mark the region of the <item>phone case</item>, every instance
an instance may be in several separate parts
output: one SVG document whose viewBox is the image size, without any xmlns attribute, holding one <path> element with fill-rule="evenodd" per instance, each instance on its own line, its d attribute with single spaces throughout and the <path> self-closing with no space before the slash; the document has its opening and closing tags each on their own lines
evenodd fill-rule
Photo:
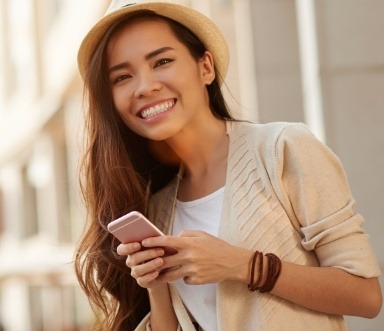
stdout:
<svg viewBox="0 0 384 331">
<path fill-rule="evenodd" d="M 114 235 L 118 239 L 123 243 L 136 242 L 140 242 L 146 238 L 158 236 L 164 234 L 156 227 L 143 215 L 137 211 L 133 211 L 115 220 L 108 224 L 108 231 Z"/>
<path fill-rule="evenodd" d="M 163 235 L 163 233 L 143 215 L 139 212 L 133 211 L 109 223 L 107 227 L 109 232 L 115 236 L 120 242 L 125 243 L 136 242 L 140 242 L 145 239 L 150 237 L 154 237 Z M 169 247 L 164 247 L 166 254 L 170 255 L 177 253 L 176 249 Z"/>
</svg>

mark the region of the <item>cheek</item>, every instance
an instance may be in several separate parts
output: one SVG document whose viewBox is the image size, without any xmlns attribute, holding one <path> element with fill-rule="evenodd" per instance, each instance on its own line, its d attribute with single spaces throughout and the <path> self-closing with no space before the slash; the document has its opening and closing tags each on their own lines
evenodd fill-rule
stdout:
<svg viewBox="0 0 384 331">
<path fill-rule="evenodd" d="M 128 127 L 132 129 L 133 118 L 130 112 L 130 110 L 132 106 L 131 97 L 121 89 L 122 90 L 118 90 L 112 91 L 112 95 L 115 108 L 118 114 L 123 121 Z"/>
<path fill-rule="evenodd" d="M 119 89 L 112 90 L 112 94 L 114 105 L 120 116 L 126 115 L 128 114 L 131 107 L 131 97 L 123 88 Z"/>
</svg>

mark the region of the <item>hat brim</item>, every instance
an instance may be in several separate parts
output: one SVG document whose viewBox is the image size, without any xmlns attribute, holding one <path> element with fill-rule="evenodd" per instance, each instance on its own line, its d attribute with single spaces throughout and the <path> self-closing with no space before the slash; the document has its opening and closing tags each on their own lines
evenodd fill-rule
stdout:
<svg viewBox="0 0 384 331">
<path fill-rule="evenodd" d="M 82 78 L 85 78 L 86 69 L 89 62 L 102 38 L 112 24 L 128 15 L 141 10 L 149 10 L 154 12 L 159 15 L 166 17 L 178 22 L 186 27 L 194 33 L 200 40 L 208 51 L 212 53 L 214 59 L 215 67 L 219 76 L 218 79 L 220 85 L 221 85 L 227 73 L 229 62 L 229 52 L 227 44 L 221 32 L 215 24 L 207 17 L 193 8 L 178 4 L 166 2 L 150 2 L 144 3 L 132 4 L 113 11 L 107 14 L 95 24 L 85 37 L 80 46 L 77 59 L 79 71 Z"/>
</svg>

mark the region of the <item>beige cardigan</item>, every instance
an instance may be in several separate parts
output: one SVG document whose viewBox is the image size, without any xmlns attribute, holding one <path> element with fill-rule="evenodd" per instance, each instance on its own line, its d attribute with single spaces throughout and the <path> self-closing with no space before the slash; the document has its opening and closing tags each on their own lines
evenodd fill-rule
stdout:
<svg viewBox="0 0 384 331">
<path fill-rule="evenodd" d="M 369 238 L 362 228 L 363 218 L 353 210 L 354 203 L 343 168 L 338 158 L 312 135 L 304 124 L 281 123 L 255 124 L 240 122 L 227 122 L 230 142 L 223 209 L 219 232 L 219 237 L 233 245 L 263 252 L 273 252 L 283 260 L 301 265 L 338 267 L 349 273 L 367 278 L 380 276 L 380 271 Z M 218 326 L 220 331 L 247 330 L 345 330 L 346 326 L 343 317 L 316 312 L 267 293 L 250 292 L 245 284 L 232 281 L 225 281 L 218 284 L 217 295 Z M 171 234 L 179 176 L 151 199 L 149 210 L 149 218 L 166 233 Z M 170 283 L 169 287 L 174 308 L 183 331 L 194 330 L 189 316 L 174 286 Z M 144 330 L 148 316 L 136 330 Z"/>
</svg>

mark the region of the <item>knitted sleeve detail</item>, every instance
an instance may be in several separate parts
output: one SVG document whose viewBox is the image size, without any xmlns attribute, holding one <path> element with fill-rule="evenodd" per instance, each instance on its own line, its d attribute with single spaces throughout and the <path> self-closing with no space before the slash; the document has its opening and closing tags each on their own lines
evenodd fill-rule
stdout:
<svg viewBox="0 0 384 331">
<path fill-rule="evenodd" d="M 353 274 L 365 277 L 380 276 L 380 271 L 368 236 L 363 229 L 364 218 L 354 211 L 354 200 L 351 194 L 345 172 L 339 159 L 329 148 L 316 139 L 304 124 L 294 124 L 285 127 L 276 141 L 275 148 L 275 159 L 280 183 L 281 195 L 285 196 L 285 202 L 292 218 L 298 221 L 303 238 L 301 244 L 307 250 L 314 250 L 322 266 L 331 266 L 340 268 Z"/>
</svg>

